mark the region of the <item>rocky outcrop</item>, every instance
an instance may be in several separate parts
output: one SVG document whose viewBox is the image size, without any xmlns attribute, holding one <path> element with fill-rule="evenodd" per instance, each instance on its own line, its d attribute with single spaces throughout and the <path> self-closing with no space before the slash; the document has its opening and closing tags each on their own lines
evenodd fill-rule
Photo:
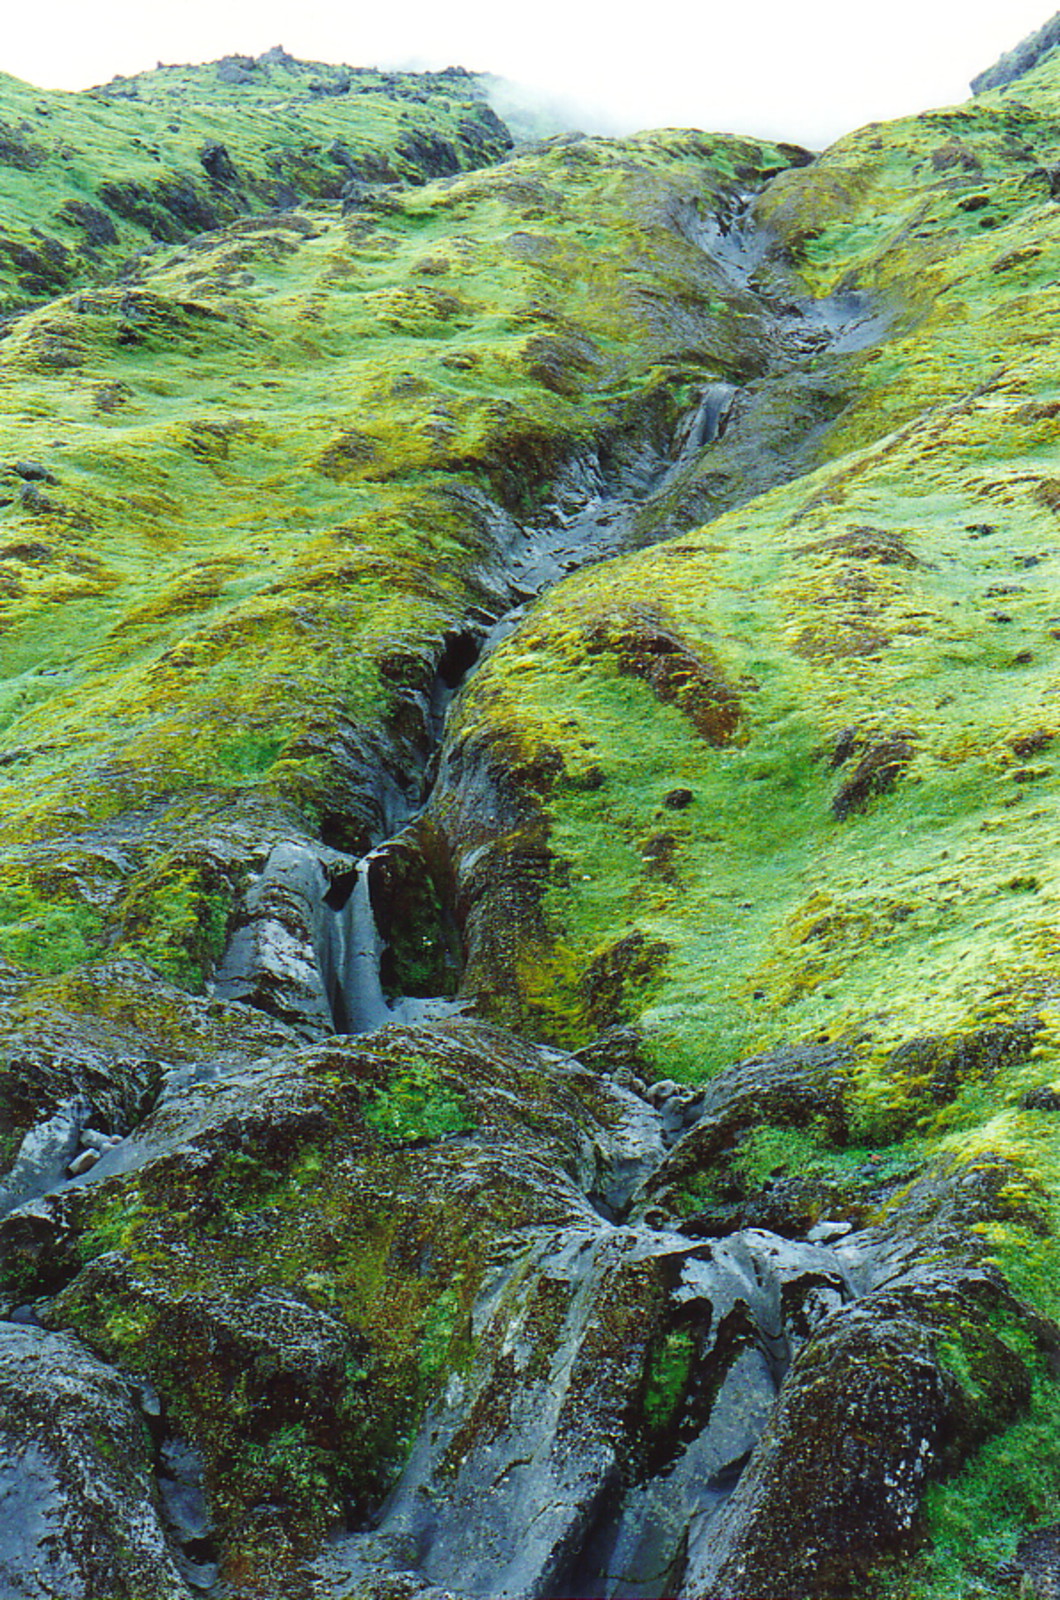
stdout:
<svg viewBox="0 0 1060 1600">
<path fill-rule="evenodd" d="M 571 1058 L 475 1023 L 387 1027 L 364 1038 L 170 1075 L 152 1116 L 71 1188 L 13 1212 L 0 1226 L 0 1244 L 36 1314 L 150 1381 L 161 1500 L 200 1507 L 171 1533 L 182 1571 L 212 1563 L 237 1593 L 267 1582 L 347 1583 L 409 1572 L 466 1598 L 565 1592 L 843 1595 L 880 1558 L 905 1551 L 919 1532 L 923 1489 L 1028 1404 L 1030 1349 L 1060 1350 L 1060 1331 L 1031 1316 L 976 1257 L 974 1224 L 992 1213 L 997 1187 L 939 1174 L 892 1198 L 887 1223 L 855 1232 L 843 1221 L 722 1231 L 714 1238 L 659 1207 L 675 1176 L 710 1169 L 713 1130 L 750 1124 L 756 1082 L 771 1122 L 840 1110 L 842 1075 L 822 1051 L 802 1062 L 748 1062 L 688 1105 L 690 1128 L 665 1157 L 667 1111 Z M 655 1197 L 642 1221 L 622 1220 L 646 1193 Z M 96 1531 L 97 1559 L 106 1563 L 111 1532 Z M 844 1446 L 856 1412 L 858 1451 Z M 171 1571 L 161 1553 L 151 1582 Z"/>
<path fill-rule="evenodd" d="M 15 1600 L 62 1595 L 72 1600 L 91 1600 L 102 1595 L 122 1600 L 190 1600 L 191 1590 L 182 1577 L 168 1541 L 154 1475 L 149 1434 L 131 1385 L 66 1334 L 0 1323 L 0 1585 Z"/>
<path fill-rule="evenodd" d="M 1035 32 L 1029 35 L 1012 50 L 1003 54 L 993 66 L 977 75 L 971 82 L 973 94 L 980 95 L 990 90 L 1002 87 L 1032 71 L 1060 45 L 1060 14 L 1057 14 Z"/>
</svg>

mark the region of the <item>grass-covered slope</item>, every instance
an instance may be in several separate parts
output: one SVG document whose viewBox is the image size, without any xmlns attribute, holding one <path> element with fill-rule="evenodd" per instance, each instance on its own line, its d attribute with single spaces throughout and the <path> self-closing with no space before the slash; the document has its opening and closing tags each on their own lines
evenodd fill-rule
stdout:
<svg viewBox="0 0 1060 1600">
<path fill-rule="evenodd" d="M 52 971 L 105 951 L 139 952 L 185 982 L 209 976 L 246 860 L 246 828 L 269 833 L 263 814 L 287 805 L 333 843 L 363 849 L 379 831 L 378 768 L 413 786 L 427 754 L 422 712 L 412 703 L 469 607 L 508 604 L 500 554 L 505 514 L 529 515 L 549 479 L 580 444 L 677 419 L 685 390 L 748 361 L 758 324 L 733 326 L 731 291 L 681 233 L 682 208 L 704 208 L 786 157 L 750 143 L 676 134 L 562 147 L 483 173 L 387 194 L 348 216 L 294 213 L 245 220 L 205 235 L 117 286 L 78 291 L 14 321 L 0 346 L 0 384 L 6 416 L 0 518 L 3 626 L 0 951 L 13 961 Z M 203 829 L 240 839 L 202 854 Z"/>
<path fill-rule="evenodd" d="M 470 74 L 457 69 L 437 74 L 386 73 L 301 62 L 276 49 L 259 58 L 233 57 L 201 67 L 170 66 L 83 92 L 48 92 L 0 74 L 0 175 L 4 201 L 0 237 L 0 312 L 9 311 L 94 279 L 138 255 L 250 214 L 314 200 L 336 200 L 351 184 L 413 182 L 491 163 L 512 143 Z"/>
</svg>

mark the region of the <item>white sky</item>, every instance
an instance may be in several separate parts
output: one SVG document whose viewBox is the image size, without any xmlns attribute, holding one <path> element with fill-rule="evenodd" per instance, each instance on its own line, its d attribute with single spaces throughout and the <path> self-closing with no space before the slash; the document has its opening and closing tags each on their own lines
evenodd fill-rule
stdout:
<svg viewBox="0 0 1060 1600">
<path fill-rule="evenodd" d="M 0 31 L 0 69 L 47 88 L 82 88 L 165 62 L 206 61 L 227 53 L 258 54 L 278 43 L 295 56 L 355 65 L 463 66 L 507 76 L 580 108 L 580 126 L 616 131 L 667 125 L 764 134 L 818 147 L 862 124 L 967 99 L 969 79 L 1049 19 L 1057 0 L 890 0 L 871 6 L 856 0 L 643 0 L 623 11 L 620 0 L 317 0 L 40 0 L 15 0 Z"/>
</svg>

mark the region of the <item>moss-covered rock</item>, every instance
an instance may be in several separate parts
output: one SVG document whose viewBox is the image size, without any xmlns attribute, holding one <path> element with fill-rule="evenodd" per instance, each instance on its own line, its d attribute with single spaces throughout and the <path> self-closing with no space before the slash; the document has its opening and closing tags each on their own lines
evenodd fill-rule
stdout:
<svg viewBox="0 0 1060 1600">
<path fill-rule="evenodd" d="M 4 1324 L 0 1334 L 0 1463 L 4 1487 L 4 1514 L 0 1527 L 0 1577 L 9 1593 L 20 1596 L 33 1594 L 106 1595 L 118 1600 L 187 1600 L 190 1593 L 168 1543 L 152 1469 L 151 1440 L 130 1386 L 69 1335 Z"/>
</svg>

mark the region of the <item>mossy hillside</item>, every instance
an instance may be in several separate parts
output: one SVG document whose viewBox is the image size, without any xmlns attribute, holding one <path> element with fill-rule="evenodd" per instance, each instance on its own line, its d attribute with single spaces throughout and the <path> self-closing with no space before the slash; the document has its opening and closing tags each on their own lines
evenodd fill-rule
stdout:
<svg viewBox="0 0 1060 1600">
<path fill-rule="evenodd" d="M 827 441 L 826 450 L 836 456 L 916 417 L 926 404 L 955 399 L 977 384 L 1000 378 L 1015 359 L 1048 341 L 1049 306 L 1055 293 L 1057 220 L 1051 173 L 1060 156 L 1055 120 L 1060 97 L 1060 68 L 1054 60 L 1003 93 L 991 93 L 964 106 L 860 130 L 833 145 L 812 169 L 781 174 L 755 203 L 757 220 L 776 232 L 779 246 L 817 293 L 867 290 L 896 316 L 895 337 L 860 359 L 861 397 Z"/>
<path fill-rule="evenodd" d="M 1003 226 L 982 231 L 973 212 L 953 210 L 936 276 L 921 279 L 922 306 L 895 337 L 860 358 L 861 395 L 828 436 L 840 459 L 677 542 L 578 575 L 539 604 L 527 628 L 495 654 L 466 695 L 457 737 L 473 739 L 501 726 L 529 752 L 548 744 L 565 762 L 547 810 L 558 873 L 548 897 L 557 928 L 568 928 L 576 984 L 609 930 L 633 928 L 672 947 L 667 968 L 674 1013 L 651 1011 L 661 1062 L 700 1026 L 713 1037 L 712 1060 L 795 1036 L 861 1027 L 887 993 L 915 994 L 917 1014 L 934 1029 L 955 1027 L 1007 979 L 1026 995 L 1050 972 L 1049 784 L 1056 621 L 1050 576 L 1055 540 L 1052 408 L 1060 373 L 1039 317 L 1049 309 L 1058 209 L 1035 198 Z M 903 214 L 952 202 L 952 161 L 931 162 L 939 119 L 960 121 L 969 166 L 1007 147 L 1012 131 L 987 103 L 852 135 L 813 167 L 774 178 L 759 209 L 776 220 L 779 195 L 810 205 L 831 168 L 862 164 L 870 174 L 848 207 L 867 228 L 891 169 Z M 648 623 L 683 643 L 741 708 L 730 738 L 712 744 L 699 737 L 680 695 L 660 697 L 598 640 Z M 804 244 L 818 291 L 870 281 L 854 246 L 841 244 L 849 219 Z M 909 246 L 885 214 L 863 255 L 883 272 L 905 270 Z M 867 754 L 891 739 L 904 746 L 884 787 L 845 792 Z M 1035 248 L 1034 313 L 1022 276 L 995 270 L 1023 239 Z M 712 1025 L 691 1022 L 692 989 L 707 985 Z M 689 788 L 695 803 L 670 810 L 667 794 Z M 882 398 L 901 400 L 900 426 L 892 429 Z M 893 1032 L 880 1037 L 897 1044 L 904 1026 L 896 997 Z M 575 1031 L 586 1006 L 567 989 Z"/>
<path fill-rule="evenodd" d="M 979 518 L 995 514 L 975 490 L 960 491 L 960 432 L 967 432 L 969 471 L 988 461 L 996 406 L 985 399 L 947 433 L 946 465 L 917 478 L 916 456 L 936 460 L 937 421 L 880 453 L 862 497 L 846 465 L 841 498 L 824 474 L 711 525 L 705 533 L 575 578 L 541 605 L 527 630 L 496 653 L 469 692 L 457 736 L 498 725 L 516 729 L 523 745 L 560 751 L 566 770 L 549 799 L 550 846 L 559 863 L 545 905 L 562 934 L 549 965 L 526 978 L 548 1007 L 569 1006 L 568 1041 L 591 1024 L 583 984 L 587 969 L 615 937 L 636 931 L 672 950 L 649 1012 L 659 1063 L 697 1071 L 790 1037 L 835 1036 L 872 1018 L 881 1041 L 895 1046 L 907 1032 L 909 995 L 925 1028 L 954 1028 L 1006 980 L 1028 995 L 1050 972 L 1052 905 L 1048 804 L 1053 605 L 1046 577 L 1053 516 L 1036 501 L 1033 462 L 1008 468 L 1028 479 L 1019 500 L 984 536 Z M 721 749 L 700 739 L 677 703 L 666 705 L 591 642 L 601 618 L 636 618 L 638 611 L 659 611 L 692 651 L 711 659 L 743 709 L 735 737 Z M 832 805 L 865 752 L 900 733 L 909 747 L 908 772 L 894 790 L 839 818 Z M 831 766 L 846 729 L 858 745 L 850 766 Z M 693 804 L 671 811 L 666 796 L 691 789 Z M 555 983 L 565 962 L 571 982 Z"/>
<path fill-rule="evenodd" d="M 6 670 L 2 689 L 5 837 L 14 850 L 0 880 L 44 899 L 71 897 L 37 862 L 30 841 L 57 841 L 117 828 L 119 817 L 152 812 L 152 847 L 132 857 L 132 871 L 170 882 L 175 900 L 152 932 L 151 894 L 114 909 L 121 883 L 113 883 L 105 938 L 195 982 L 208 973 L 226 899 L 239 890 L 230 873 L 201 872 L 179 850 L 196 809 L 204 832 L 251 792 L 270 805 L 294 804 L 312 827 L 345 810 L 343 842 L 364 847 L 373 822 L 355 793 L 366 731 L 378 740 L 440 652 L 442 638 L 482 596 L 475 569 L 493 561 L 481 495 L 527 514 L 548 477 L 578 445 L 625 426 L 645 388 L 662 392 L 675 416 L 684 387 L 748 359 L 754 329 L 734 332 L 732 294 L 673 223 L 684 207 L 711 206 L 751 174 L 784 165 L 783 153 L 744 141 L 669 134 L 560 147 L 492 171 L 399 193 L 354 219 L 299 214 L 231 225 L 147 269 L 135 284 L 62 298 L 18 320 L 0 349 L 0 385 L 10 419 L 1 521 Z M 414 762 L 417 733 L 407 705 L 403 724 Z"/>
<path fill-rule="evenodd" d="M 330 67 L 275 53 L 257 60 L 164 68 L 80 93 L 50 92 L 0 74 L 0 160 L 5 206 L 0 248 L 0 304 L 10 311 L 75 285 L 94 282 L 138 254 L 251 214 L 309 199 L 337 199 L 349 181 L 414 182 L 496 160 L 511 143 L 506 131 L 485 104 L 473 78 L 466 73 L 392 74 Z"/>
</svg>

